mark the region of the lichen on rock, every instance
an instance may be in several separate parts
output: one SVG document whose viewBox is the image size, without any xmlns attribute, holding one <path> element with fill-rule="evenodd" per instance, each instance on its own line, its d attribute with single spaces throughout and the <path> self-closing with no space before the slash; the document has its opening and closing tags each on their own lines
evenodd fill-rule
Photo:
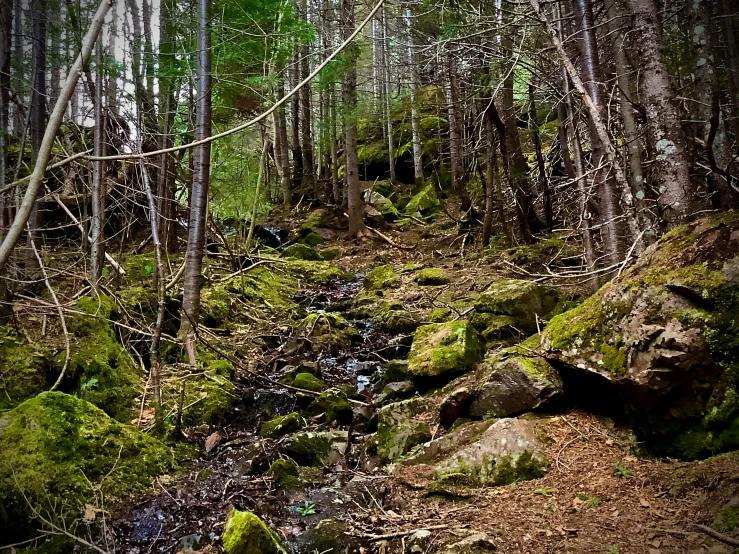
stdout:
<svg viewBox="0 0 739 554">
<path fill-rule="evenodd" d="M 382 459 L 389 462 L 396 461 L 409 452 L 414 447 L 425 442 L 431 438 L 431 430 L 427 422 L 417 419 L 425 410 L 425 400 L 421 398 L 407 400 L 390 404 L 379 409 L 377 413 L 378 425 L 376 436 L 377 452 Z"/>
<path fill-rule="evenodd" d="M 255 514 L 232 509 L 226 520 L 222 537 L 223 554 L 285 554 L 285 550 L 280 543 L 279 536 L 272 530 Z"/>
</svg>

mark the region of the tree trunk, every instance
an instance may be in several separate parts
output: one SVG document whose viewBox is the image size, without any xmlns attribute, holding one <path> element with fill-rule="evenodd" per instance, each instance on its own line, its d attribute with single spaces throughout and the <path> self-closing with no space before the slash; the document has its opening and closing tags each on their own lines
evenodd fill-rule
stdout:
<svg viewBox="0 0 739 554">
<path fill-rule="evenodd" d="M 92 199 L 91 238 L 91 256 L 90 285 L 95 293 L 99 293 L 99 281 L 102 275 L 105 249 L 104 245 L 105 201 L 104 162 L 98 160 L 93 162 Z M 95 86 L 94 111 L 95 124 L 94 131 L 94 156 L 101 156 L 105 154 L 104 144 L 105 126 L 105 121 L 103 109 L 103 57 L 102 36 L 99 36 L 96 47 L 96 63 Z"/>
<path fill-rule="evenodd" d="M 301 108 L 300 95 L 300 91 L 291 97 L 291 130 L 293 166 L 292 176 L 293 188 L 299 187 L 302 183 L 303 171 L 303 158 L 301 145 L 300 124 L 300 112 Z M 293 88 L 300 82 L 300 60 L 298 55 L 296 55 L 292 64 L 291 79 Z"/>
<path fill-rule="evenodd" d="M 462 141 L 459 110 L 459 88 L 457 72 L 457 63 L 454 57 L 454 53 L 450 51 L 446 56 L 446 62 L 447 78 L 445 82 L 449 131 L 450 173 L 452 190 L 459 191 L 462 187 L 462 181 L 464 172 L 462 158 L 463 154 L 462 149 Z"/>
<path fill-rule="evenodd" d="M 615 264 L 622 260 L 625 253 L 624 234 L 621 229 L 622 215 L 617 184 L 610 171 L 605 166 L 605 145 L 601 139 L 592 114 L 589 118 L 590 139 L 592 147 L 592 166 L 597 169 L 594 177 L 601 203 L 602 229 L 603 244 L 610 261 Z M 604 120 L 605 104 L 602 88 L 604 81 L 600 64 L 591 0 L 573 0 L 576 16 L 576 26 L 580 29 L 577 41 L 581 62 L 581 74 L 584 87 L 597 110 L 600 118 Z"/>
<path fill-rule="evenodd" d="M 331 179 L 334 204 L 338 206 L 342 204 L 342 199 L 340 181 L 338 177 L 338 156 L 337 133 L 337 120 L 336 93 L 333 82 L 329 90 L 330 122 L 330 146 L 331 168 Z"/>
<path fill-rule="evenodd" d="M 284 205 L 289 210 L 292 204 L 292 194 L 290 170 L 289 147 L 287 132 L 287 124 L 285 111 L 284 107 L 279 107 L 276 113 L 279 124 L 278 126 L 280 136 L 279 140 L 281 171 L 280 175 L 282 194 Z M 277 95 L 281 98 L 285 95 L 284 79 L 278 79 L 278 89 Z"/>
<path fill-rule="evenodd" d="M 365 229 L 364 219 L 364 207 L 361 197 L 357 151 L 356 122 L 355 113 L 357 106 L 356 92 L 357 84 L 356 64 L 358 55 L 356 44 L 352 44 L 347 47 L 345 55 L 342 94 L 344 114 L 345 140 L 344 150 L 345 154 L 345 174 L 347 194 L 349 226 L 349 237 L 357 237 L 363 234 Z M 354 0 L 342 0 L 342 27 L 344 40 L 348 39 L 354 31 Z"/>
<path fill-rule="evenodd" d="M 418 70 L 416 64 L 415 51 L 412 24 L 412 14 L 410 8 L 406 8 L 406 15 L 408 34 L 408 56 L 411 67 L 411 71 L 410 75 L 411 79 L 411 114 L 412 134 L 414 173 L 417 188 L 423 183 L 424 175 L 422 161 L 422 149 L 420 127 L 420 119 L 418 110 L 417 91 L 419 84 Z"/>
<path fill-rule="evenodd" d="M 535 151 L 539 176 L 539 187 L 543 194 L 544 204 L 544 210 L 547 228 L 552 229 L 554 225 L 553 218 L 551 191 L 546 173 L 545 161 L 542 149 L 539 127 L 537 120 L 534 82 L 529 82 L 529 126 Z"/>
<path fill-rule="evenodd" d="M 383 71 L 384 92 L 386 117 L 387 135 L 389 159 L 389 175 L 392 182 L 396 182 L 396 170 L 393 135 L 393 129 L 391 109 L 391 92 L 390 79 L 389 48 L 389 42 L 387 34 L 387 23 L 385 19 L 385 8 L 383 4 L 381 15 L 382 39 L 382 47 L 381 51 Z"/>
<path fill-rule="evenodd" d="M 30 140 L 33 158 L 36 162 L 42 144 L 46 127 L 46 108 L 47 104 L 46 89 L 46 45 L 47 11 L 46 0 L 34 0 L 32 7 L 32 31 L 34 67 L 34 76 L 31 100 L 30 129 Z M 25 274 L 27 278 L 34 279 L 39 269 L 39 264 L 33 248 L 33 242 L 37 243 L 35 235 L 41 223 L 41 214 L 39 213 L 40 201 L 36 199 L 29 218 L 26 245 L 26 254 L 24 260 Z"/>
<path fill-rule="evenodd" d="M 686 154 L 685 141 L 678 111 L 674 103 L 674 96 L 662 53 L 662 42 L 659 30 L 656 5 L 653 0 L 627 0 L 632 13 L 635 33 L 638 38 L 638 48 L 642 63 L 641 72 L 643 81 L 642 96 L 647 112 L 647 121 L 656 152 L 657 181 L 660 194 L 657 201 L 663 217 L 669 228 L 678 225 L 689 214 L 692 202 L 689 173 L 689 166 Z"/>
<path fill-rule="evenodd" d="M 185 346 L 190 365 L 196 365 L 195 332 L 200 309 L 200 286 L 208 210 L 208 194 L 210 175 L 210 142 L 194 147 L 194 166 L 187 248 L 185 263 L 184 287 L 180 333 L 185 342 Z M 198 32 L 197 37 L 196 104 L 195 140 L 200 141 L 211 136 L 211 53 L 210 0 L 198 0 L 197 9 Z"/>
<path fill-rule="evenodd" d="M 492 116 L 489 109 L 483 115 L 486 140 L 485 186 L 485 195 L 484 214 L 482 236 L 482 248 L 489 246 L 492 234 L 494 214 L 494 198 L 496 166 L 497 164 L 493 125 Z M 500 222 L 504 225 L 504 220 Z"/>
<path fill-rule="evenodd" d="M 16 94 L 22 102 L 25 96 L 24 91 L 24 71 L 25 65 L 23 51 L 23 35 L 22 31 L 23 27 L 23 2 L 16 0 L 13 6 L 13 58 L 15 62 L 15 66 L 12 71 L 13 75 L 13 88 Z M 20 105 L 16 104 L 13 111 L 13 131 L 16 139 L 21 140 L 21 134 L 26 132 L 24 115 L 23 110 Z"/>
<path fill-rule="evenodd" d="M 642 167 L 642 143 L 635 119 L 629 75 L 630 71 L 625 50 L 624 35 L 620 33 L 617 8 L 614 0 L 608 10 L 609 32 L 614 35 L 613 46 L 614 61 L 618 84 L 623 131 L 630 176 L 630 183 L 632 194 L 635 199 L 636 214 L 640 229 L 643 233 L 645 245 L 650 245 L 656 241 L 656 231 L 650 217 L 650 213 L 646 198 L 645 182 Z"/>
<path fill-rule="evenodd" d="M 739 140 L 739 46 L 738 37 L 733 24 L 737 17 L 735 4 L 730 0 L 719 0 L 718 4 L 720 17 L 719 18 L 725 46 L 723 50 L 726 69 L 733 132 L 736 140 Z"/>
<path fill-rule="evenodd" d="M 302 184 L 309 190 L 315 192 L 316 181 L 313 151 L 312 124 L 312 88 L 309 82 L 300 91 L 300 97 L 302 121 L 302 166 L 303 170 L 302 179 Z M 306 44 L 301 49 L 301 80 L 307 78 L 310 73 L 310 47 Z M 302 14 L 307 23 L 308 20 L 307 0 L 302 0 Z"/>
</svg>

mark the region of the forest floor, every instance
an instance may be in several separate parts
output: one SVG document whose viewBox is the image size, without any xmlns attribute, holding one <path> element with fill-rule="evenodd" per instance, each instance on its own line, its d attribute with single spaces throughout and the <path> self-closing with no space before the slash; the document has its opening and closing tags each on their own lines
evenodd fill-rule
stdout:
<svg viewBox="0 0 739 554">
<path fill-rule="evenodd" d="M 602 414 L 589 413 L 575 402 L 542 416 L 547 423 L 549 470 L 543 478 L 499 487 L 456 488 L 429 492 L 430 466 L 384 467 L 361 449 L 362 440 L 370 433 L 367 420 L 350 427 L 346 456 L 303 477 L 310 485 L 298 490 L 282 491 L 265 471 L 285 439 L 266 441 L 259 438 L 259 420 L 243 410 L 230 415 L 221 426 L 191 430 L 189 440 L 217 445 L 197 459 L 187 471 L 171 479 L 157 479 L 154 493 L 119 511 L 109 524 L 116 539 L 116 551 L 139 554 L 183 550 L 217 551 L 217 543 L 226 515 L 232 507 L 253 511 L 283 535 L 287 545 L 297 550 L 301 534 L 327 517 L 346 521 L 351 552 L 416 553 L 452 552 L 448 545 L 483 531 L 502 553 L 598 553 L 607 554 L 730 553 L 733 549 L 703 533 L 695 524 L 711 525 L 719 508 L 739 494 L 739 456 L 732 454 L 694 463 L 636 457 L 630 432 Z M 453 290 L 458 297 L 483 288 L 496 276 L 512 276 L 508 262 L 473 255 L 453 222 L 443 215 L 433 227 L 404 232 L 385 230 L 381 233 L 406 249 L 395 248 L 378 237 L 347 243 L 339 231 L 325 230 L 326 244 L 342 250 L 335 265 L 357 277 L 354 281 L 334 281 L 296 291 L 296 298 L 310 311 L 344 310 L 361 289 L 362 276 L 375 266 L 388 263 L 398 268 L 410 263 L 446 269 L 451 284 L 431 291 L 415 287 L 408 275 L 389 293 L 420 313 L 444 305 L 442 290 Z M 323 379 L 332 386 L 344 383 L 359 384 L 355 412 L 372 403 L 370 376 L 388 360 L 408 353 L 398 335 L 380 332 L 369 320 L 347 317 L 362 333 L 362 340 L 337 354 L 299 350 L 285 354 L 286 335 L 259 353 L 256 365 L 278 379 L 277 366 L 315 360 L 323 366 Z M 254 397 L 256 384 L 243 369 L 237 371 L 237 394 Z M 256 390 L 256 394 L 275 402 L 300 403 L 284 391 Z M 230 353 L 229 338 L 220 337 L 218 347 Z M 325 430 L 325 423 L 309 422 L 310 429 Z M 264 360 L 282 362 L 260 365 Z"/>
</svg>

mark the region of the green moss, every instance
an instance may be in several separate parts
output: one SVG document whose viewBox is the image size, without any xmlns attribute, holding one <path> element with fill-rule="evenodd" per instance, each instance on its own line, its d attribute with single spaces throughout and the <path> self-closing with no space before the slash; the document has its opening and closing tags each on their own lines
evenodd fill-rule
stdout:
<svg viewBox="0 0 739 554">
<path fill-rule="evenodd" d="M 497 460 L 484 456 L 482 462 L 479 466 L 466 463 L 462 458 L 457 460 L 452 470 L 433 475 L 436 481 L 468 486 L 487 485 L 502 486 L 524 481 L 541 478 L 544 474 L 546 466 L 529 452 L 525 451 L 518 457 L 507 456 Z"/>
<path fill-rule="evenodd" d="M 398 301 L 380 301 L 375 306 L 375 312 L 373 315 L 373 321 L 383 330 L 394 333 L 405 333 L 414 331 L 418 327 L 419 323 L 416 317 L 406 310 L 402 302 Z"/>
<path fill-rule="evenodd" d="M 315 261 L 320 260 L 320 256 L 316 250 L 311 245 L 299 243 L 295 243 L 286 247 L 282 252 L 281 257 L 286 258 L 294 258 L 300 260 Z"/>
<path fill-rule="evenodd" d="M 59 392 L 45 392 L 23 403 L 0 418 L 0 524 L 4 513 L 15 524 L 29 520 L 25 515 L 29 510 L 21 491 L 35 508 L 45 514 L 47 510 L 68 522 L 79 517 L 82 506 L 95 496 L 93 487 L 103 494 L 108 509 L 132 493 L 143 493 L 149 490 L 152 477 L 172 471 L 175 467 L 170 450 L 155 439 L 142 433 L 134 427 L 116 422 L 102 411 L 84 400 Z"/>
<path fill-rule="evenodd" d="M 322 392 L 328 388 L 325 382 L 309 373 L 298 373 L 293 382 L 293 387 L 316 392 Z"/>
<path fill-rule="evenodd" d="M 442 323 L 448 321 L 451 316 L 451 310 L 447 308 L 433 308 L 426 319 L 431 323 Z"/>
<path fill-rule="evenodd" d="M 318 234 L 314 232 L 310 232 L 305 236 L 300 239 L 300 243 L 309 246 L 313 248 L 323 243 L 324 239 Z M 304 258 L 300 257 L 301 259 L 314 259 L 312 258 Z M 298 257 L 300 256 L 291 256 L 294 257 Z M 319 256 L 320 259 L 320 253 Z"/>
<path fill-rule="evenodd" d="M 140 285 L 151 285 L 154 276 L 155 266 L 155 256 L 153 250 L 140 254 L 127 256 L 121 261 L 121 265 L 126 272 L 125 278 L 128 283 L 133 286 Z"/>
<path fill-rule="evenodd" d="M 409 379 L 408 366 L 408 360 L 390 360 L 388 362 L 382 378 L 382 383 L 385 384 L 392 382 L 401 382 Z"/>
<path fill-rule="evenodd" d="M 410 215 L 417 214 L 427 218 L 433 217 L 441 211 L 441 205 L 433 185 L 429 184 L 419 192 L 413 196 L 405 208 L 405 213 Z"/>
<path fill-rule="evenodd" d="M 327 350 L 334 352 L 349 348 L 353 342 L 361 341 L 361 336 L 357 329 L 348 323 L 340 314 L 331 312 L 312 313 L 302 320 L 297 327 L 297 333 L 311 340 L 311 346 L 314 351 Z"/>
<path fill-rule="evenodd" d="M 378 424 L 375 440 L 378 454 L 384 461 L 396 461 L 400 459 L 418 445 L 430 440 L 431 432 L 429 424 L 416 418 L 426 410 L 426 401 L 420 397 L 408 400 L 397 402 L 383 407 L 377 412 Z"/>
<path fill-rule="evenodd" d="M 244 512 L 232 509 L 226 521 L 222 538 L 223 554 L 282 554 L 286 552 L 280 544 L 279 536 L 273 531 L 257 516 L 250 512 Z"/>
<path fill-rule="evenodd" d="M 465 320 L 445 323 L 420 326 L 416 331 L 410 353 L 408 370 L 414 379 L 429 377 L 436 377 L 446 374 L 458 374 L 468 369 L 481 360 L 484 353 L 484 348 L 479 336 L 472 326 Z"/>
<path fill-rule="evenodd" d="M 338 247 L 334 246 L 330 246 L 321 250 L 319 253 L 321 260 L 326 261 L 331 261 L 336 259 L 340 256 L 340 251 Z"/>
<path fill-rule="evenodd" d="M 278 488 L 286 490 L 300 489 L 305 485 L 299 477 L 298 466 L 293 460 L 287 459 L 278 459 L 270 465 L 269 473 L 273 478 Z"/>
<path fill-rule="evenodd" d="M 283 450 L 286 454 L 298 462 L 302 465 L 310 465 L 319 464 L 328 456 L 331 446 L 330 438 L 324 433 L 308 432 L 302 432 L 296 434 L 284 445 Z"/>
<path fill-rule="evenodd" d="M 39 343 L 29 344 L 25 339 L 12 334 L 8 328 L 0 329 L 0 410 L 5 410 L 15 406 L 24 400 L 41 392 L 49 387 L 47 372 L 50 364 L 48 352 Z"/>
<path fill-rule="evenodd" d="M 579 246 L 573 243 L 567 242 L 563 236 L 556 235 L 545 240 L 532 244 L 526 244 L 515 247 L 505 251 L 513 262 L 520 266 L 550 266 L 556 260 L 580 255 Z"/>
<path fill-rule="evenodd" d="M 474 312 L 469 319 L 471 325 L 480 332 L 481 336 L 487 341 L 498 340 L 508 338 L 517 334 L 516 327 L 517 323 L 515 319 L 509 316 L 487 313 L 482 313 Z"/>
<path fill-rule="evenodd" d="M 733 533 L 739 526 L 739 504 L 728 504 L 719 510 L 714 520 L 713 527 L 720 532 L 727 533 Z"/>
<path fill-rule="evenodd" d="M 368 290 L 379 290 L 388 288 L 396 284 L 399 278 L 391 266 L 386 265 L 376 267 L 368 273 L 364 280 L 364 287 Z"/>
<path fill-rule="evenodd" d="M 415 275 L 414 279 L 417 284 L 421 286 L 436 286 L 448 284 L 450 281 L 448 274 L 443 269 L 437 268 L 426 268 L 421 270 Z"/>
<path fill-rule="evenodd" d="M 539 460 L 534 457 L 529 451 L 525 452 L 514 461 L 510 458 L 506 458 L 499 462 L 496 469 L 494 483 L 496 485 L 508 485 L 513 483 L 541 478 L 544 474 L 544 468 Z"/>
<path fill-rule="evenodd" d="M 340 425 L 346 425 L 351 424 L 353 417 L 353 410 L 351 404 L 348 402 L 346 394 L 338 389 L 332 388 L 321 393 L 308 407 L 307 412 L 312 415 L 324 414 L 328 422 L 335 422 Z"/>
<path fill-rule="evenodd" d="M 134 400 L 137 395 L 141 372 L 139 367 L 124 348 L 118 343 L 112 325 L 108 322 L 116 316 L 116 305 L 111 297 L 99 296 L 95 298 L 86 297 L 79 300 L 74 308 L 77 312 L 66 319 L 72 339 L 69 364 L 63 385 L 64 389 L 75 391 L 77 395 L 102 409 L 112 417 L 121 421 L 130 421 L 134 414 Z M 56 366 L 61 368 L 64 362 L 65 352 L 60 352 L 55 359 Z"/>
<path fill-rule="evenodd" d="M 260 436 L 264 438 L 277 438 L 293 432 L 298 431 L 303 427 L 303 422 L 302 418 L 298 412 L 294 412 L 283 416 L 278 416 L 263 424 L 260 429 Z"/>
<path fill-rule="evenodd" d="M 349 280 L 353 279 L 353 275 L 344 273 L 330 263 L 323 261 L 313 261 L 290 259 L 284 269 L 294 278 L 303 281 L 314 283 L 324 284 L 337 279 L 345 279 Z"/>
</svg>

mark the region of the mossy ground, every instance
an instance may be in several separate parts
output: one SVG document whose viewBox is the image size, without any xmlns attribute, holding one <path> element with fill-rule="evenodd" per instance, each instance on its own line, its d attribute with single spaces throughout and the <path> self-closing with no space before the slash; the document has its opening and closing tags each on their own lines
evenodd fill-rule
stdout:
<svg viewBox="0 0 739 554">
<path fill-rule="evenodd" d="M 0 329 L 0 411 L 9 409 L 14 407 L 26 399 L 35 395 L 51 386 L 49 382 L 55 375 L 48 375 L 50 364 L 50 353 L 39 343 L 29 344 L 25 338 L 19 337 L 7 329 Z"/>
</svg>

